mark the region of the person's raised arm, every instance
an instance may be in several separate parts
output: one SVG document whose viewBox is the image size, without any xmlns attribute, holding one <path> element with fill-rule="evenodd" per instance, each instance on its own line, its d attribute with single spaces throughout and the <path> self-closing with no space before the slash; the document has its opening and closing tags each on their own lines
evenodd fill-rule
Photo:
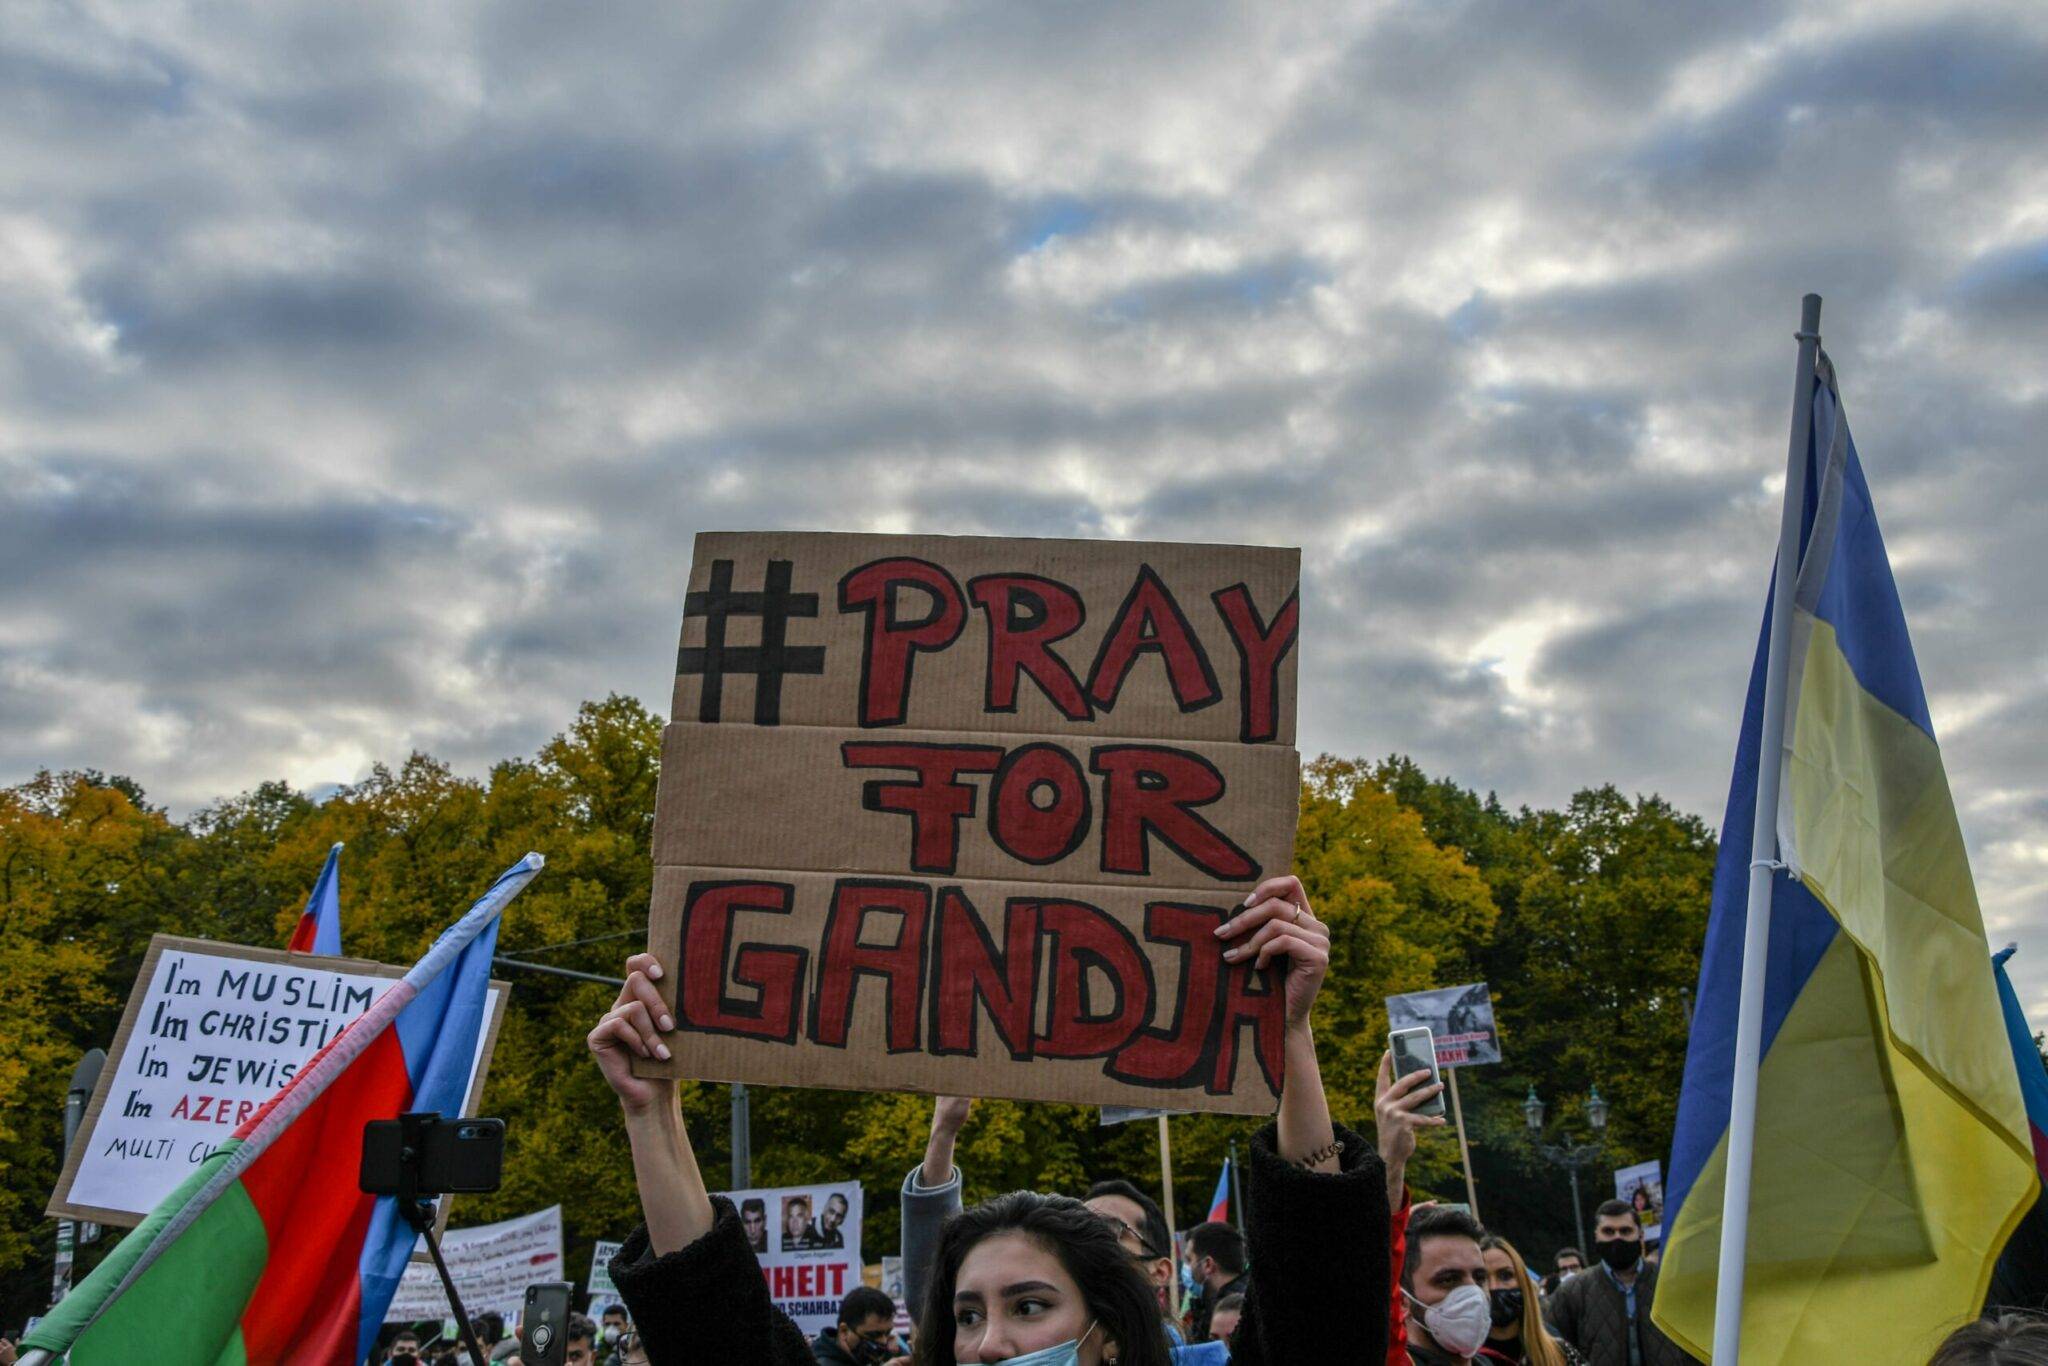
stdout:
<svg viewBox="0 0 2048 1366">
<path fill-rule="evenodd" d="M 1444 1090 L 1442 1082 L 1430 1083 L 1428 1070 L 1420 1070 L 1397 1079 L 1393 1077 L 1391 1053 L 1382 1053 L 1376 1084 L 1375 1118 L 1379 1152 L 1386 1169 L 1387 1200 L 1390 1214 L 1398 1213 L 1405 1201 L 1405 1168 L 1416 1147 L 1419 1129 L 1444 1126 L 1445 1118 L 1419 1113 L 1417 1108 Z"/>
<path fill-rule="evenodd" d="M 973 1107 L 971 1098 L 940 1095 L 935 1098 L 930 1135 L 923 1163 L 906 1177 L 900 1196 L 900 1244 L 905 1302 L 913 1318 L 921 1317 L 925 1309 L 924 1299 L 939 1240 L 946 1221 L 961 1209 L 961 1181 L 952 1161 L 957 1138 Z"/>
<path fill-rule="evenodd" d="M 630 1055 L 667 1059 L 670 1051 L 661 1037 L 673 1029 L 673 1020 L 653 983 L 664 971 L 652 954 L 640 953 L 627 959 L 627 978 L 614 1005 L 587 1036 L 588 1045 L 621 1104 L 651 1249 L 657 1256 L 676 1252 L 703 1237 L 713 1226 L 714 1212 L 683 1122 L 675 1082 L 666 1079 L 644 1080 L 631 1073 Z"/>
<path fill-rule="evenodd" d="M 930 1135 L 924 1159 L 919 1171 L 918 1182 L 922 1187 L 935 1188 L 947 1185 L 953 1179 L 953 1156 L 958 1136 L 971 1111 L 972 1098 L 941 1095 L 935 1098 Z"/>
<path fill-rule="evenodd" d="M 1322 1084 L 1311 1022 L 1313 1004 L 1330 966 L 1330 929 L 1314 915 L 1300 880 L 1291 876 L 1264 881 L 1220 930 L 1228 963 L 1266 968 L 1279 978 L 1269 989 L 1282 992 L 1285 1067 L 1275 1124 L 1253 1136 L 1247 1157 L 1243 1225 L 1248 1247 L 1250 1287 L 1230 1349 L 1233 1366 L 1276 1366 L 1280 1363 L 1333 1361 L 1379 1355 L 1388 1331 L 1388 1304 L 1377 1289 L 1388 1282 L 1390 1250 L 1387 1182 L 1381 1160 L 1365 1137 L 1334 1125 Z"/>
<path fill-rule="evenodd" d="M 1303 884 L 1294 875 L 1265 880 L 1249 895 L 1241 911 L 1215 932 L 1233 944 L 1223 955 L 1232 965 L 1249 963 L 1262 969 L 1280 958 L 1285 996 L 1284 1076 L 1277 1119 L 1279 1156 L 1320 1173 L 1339 1171 L 1336 1139 L 1321 1079 L 1311 1023 L 1312 1007 L 1328 969 L 1330 940 L 1327 927 L 1313 916 Z"/>
</svg>

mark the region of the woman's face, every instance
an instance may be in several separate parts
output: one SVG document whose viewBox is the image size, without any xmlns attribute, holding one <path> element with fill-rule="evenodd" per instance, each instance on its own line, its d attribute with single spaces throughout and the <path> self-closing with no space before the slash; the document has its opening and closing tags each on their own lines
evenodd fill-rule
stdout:
<svg viewBox="0 0 2048 1366">
<path fill-rule="evenodd" d="M 997 1362 L 1080 1338 L 1079 1359 L 1083 1366 L 1101 1366 L 1104 1338 L 1079 1289 L 1055 1255 L 1022 1232 L 1012 1231 L 985 1237 L 966 1254 L 956 1280 L 953 1305 L 955 1319 L 954 1356 L 959 1363 Z"/>
<path fill-rule="evenodd" d="M 1480 1283 L 1488 1291 L 1514 1288 L 1521 1285 L 1508 1254 L 1503 1249 L 1491 1248 L 1483 1251 L 1484 1270 Z M 1521 1324 L 1517 1321 L 1504 1326 L 1498 1326 L 1490 1330 L 1489 1337 L 1494 1340 L 1503 1341 L 1520 1336 Z"/>
</svg>

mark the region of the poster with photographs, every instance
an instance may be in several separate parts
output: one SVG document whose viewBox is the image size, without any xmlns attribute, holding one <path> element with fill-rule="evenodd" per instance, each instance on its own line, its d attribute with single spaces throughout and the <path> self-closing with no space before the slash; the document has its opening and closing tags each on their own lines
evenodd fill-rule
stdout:
<svg viewBox="0 0 2048 1366">
<path fill-rule="evenodd" d="M 1439 1068 L 1500 1063 L 1501 1055 L 1488 983 L 1482 982 L 1388 997 L 1386 1002 L 1391 1030 L 1424 1027 L 1431 1029 Z"/>
<path fill-rule="evenodd" d="M 750 1246 L 757 1255 L 773 1302 L 809 1335 L 836 1323 L 841 1298 L 862 1280 L 860 1231 L 863 1208 L 861 1187 L 856 1181 L 787 1188 L 742 1190 L 726 1193 L 737 1207 Z"/>
<path fill-rule="evenodd" d="M 1615 1170 L 1615 1198 L 1628 1202 L 1638 1213 L 1647 1242 L 1661 1242 L 1662 1211 L 1664 1200 L 1661 1162 L 1656 1159 Z"/>
</svg>

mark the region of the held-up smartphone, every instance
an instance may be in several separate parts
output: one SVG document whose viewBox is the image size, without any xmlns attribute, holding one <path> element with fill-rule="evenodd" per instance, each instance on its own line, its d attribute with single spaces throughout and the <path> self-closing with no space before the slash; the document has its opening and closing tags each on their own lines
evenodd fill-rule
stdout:
<svg viewBox="0 0 2048 1366">
<path fill-rule="evenodd" d="M 499 1119 L 480 1119 L 445 1119 L 427 1128 L 418 1160 L 417 1191 L 423 1198 L 452 1193 L 485 1193 L 497 1190 L 501 1182 L 505 1123 Z M 398 1120 L 371 1121 L 365 1128 L 358 1188 L 368 1193 L 383 1195 L 399 1194 L 402 1172 L 402 1124 Z"/>
<path fill-rule="evenodd" d="M 519 1333 L 521 1366 L 564 1366 L 573 1286 L 565 1281 L 529 1285 L 525 1292 Z"/>
<path fill-rule="evenodd" d="M 1432 1031 L 1425 1026 L 1392 1031 L 1389 1036 L 1394 1081 L 1418 1071 L 1429 1071 L 1431 1079 L 1422 1086 L 1439 1083 L 1443 1080 L 1436 1062 Z M 1440 1093 L 1415 1108 L 1416 1113 L 1437 1116 L 1445 1115 L 1444 1096 Z"/>
</svg>

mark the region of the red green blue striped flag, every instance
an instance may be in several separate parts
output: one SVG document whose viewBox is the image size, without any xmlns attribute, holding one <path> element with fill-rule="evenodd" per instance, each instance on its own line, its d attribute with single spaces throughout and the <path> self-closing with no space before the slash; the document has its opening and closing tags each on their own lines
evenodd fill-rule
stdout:
<svg viewBox="0 0 2048 1366">
<path fill-rule="evenodd" d="M 342 955 L 338 882 L 338 859 L 345 845 L 337 841 L 331 848 L 288 945 L 288 951 L 335 956 Z"/>
<path fill-rule="evenodd" d="M 391 1197 L 372 1197 L 357 1190 L 364 1124 L 408 1111 L 459 1112 L 481 1028 L 500 913 L 544 865 L 532 852 L 509 869 L 431 948 L 203 1163 L 19 1344 L 88 1366 L 146 1360 L 165 1366 L 362 1362 L 367 1356 L 416 1240 Z"/>
<path fill-rule="evenodd" d="M 1211 1206 L 1207 1218 L 1209 1222 L 1225 1222 L 1229 1219 L 1230 1205 L 1230 1160 L 1227 1155 L 1212 1198 Z"/>
</svg>

